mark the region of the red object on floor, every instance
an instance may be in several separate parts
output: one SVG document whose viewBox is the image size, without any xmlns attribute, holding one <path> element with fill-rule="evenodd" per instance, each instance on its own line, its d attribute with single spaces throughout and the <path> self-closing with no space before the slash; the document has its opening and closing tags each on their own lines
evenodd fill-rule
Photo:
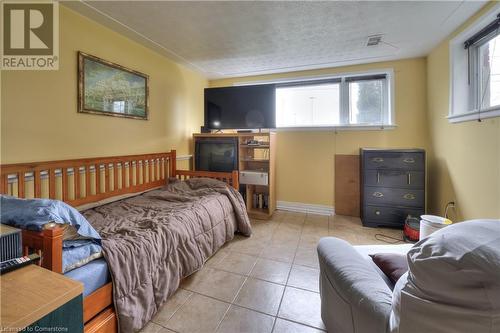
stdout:
<svg viewBox="0 0 500 333">
<path fill-rule="evenodd" d="M 404 236 L 407 240 L 416 242 L 419 240 L 420 228 L 420 221 L 419 219 L 414 217 L 408 216 L 405 222 L 403 232 Z"/>
</svg>

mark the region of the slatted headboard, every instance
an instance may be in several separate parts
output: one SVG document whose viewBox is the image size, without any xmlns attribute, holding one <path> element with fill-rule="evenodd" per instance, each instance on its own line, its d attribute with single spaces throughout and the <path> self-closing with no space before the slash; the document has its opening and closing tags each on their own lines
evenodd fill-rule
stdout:
<svg viewBox="0 0 500 333">
<path fill-rule="evenodd" d="M 0 192 L 24 198 L 29 197 L 59 199 L 73 206 L 78 206 L 99 201 L 107 198 L 123 194 L 138 192 L 166 184 L 168 177 L 175 176 L 175 150 L 165 153 L 80 159 L 2 165 L 0 173 Z"/>
</svg>

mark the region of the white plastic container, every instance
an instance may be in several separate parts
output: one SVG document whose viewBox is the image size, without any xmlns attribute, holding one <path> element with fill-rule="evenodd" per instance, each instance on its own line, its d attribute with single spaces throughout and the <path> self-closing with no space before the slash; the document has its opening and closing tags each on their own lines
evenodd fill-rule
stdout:
<svg viewBox="0 0 500 333">
<path fill-rule="evenodd" d="M 448 225 L 452 224 L 452 221 L 443 217 L 436 216 L 432 215 L 422 215 L 420 222 L 420 228 L 419 239 L 421 240 L 427 237 L 434 232 L 447 226 Z"/>
<path fill-rule="evenodd" d="M 266 172 L 252 171 L 240 171 L 239 174 L 239 183 L 241 184 L 258 185 L 262 185 L 267 186 L 268 184 L 268 173 Z"/>
</svg>

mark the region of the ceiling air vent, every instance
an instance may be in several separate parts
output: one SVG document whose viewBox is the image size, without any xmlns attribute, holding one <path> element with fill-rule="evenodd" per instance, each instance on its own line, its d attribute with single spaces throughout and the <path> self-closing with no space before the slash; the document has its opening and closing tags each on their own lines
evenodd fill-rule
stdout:
<svg viewBox="0 0 500 333">
<path fill-rule="evenodd" d="M 382 35 L 371 35 L 373 36 L 369 36 L 367 40 L 366 46 L 374 46 L 379 45 L 382 40 Z"/>
</svg>

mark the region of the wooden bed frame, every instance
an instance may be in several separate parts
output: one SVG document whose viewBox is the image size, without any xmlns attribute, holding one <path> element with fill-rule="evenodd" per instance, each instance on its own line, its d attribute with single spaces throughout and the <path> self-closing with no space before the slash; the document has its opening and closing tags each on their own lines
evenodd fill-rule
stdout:
<svg viewBox="0 0 500 333">
<path fill-rule="evenodd" d="M 176 150 L 169 151 L 171 152 L 148 154 L 40 162 L 0 165 L 0 193 L 12 195 L 22 198 L 48 198 L 61 200 L 75 207 L 87 204 L 98 203 L 103 200 L 121 195 L 137 193 L 162 186 L 168 183 L 170 177 L 184 180 L 190 178 L 205 177 L 218 179 L 237 189 L 239 188 L 238 171 L 228 173 L 176 170 Z M 83 299 L 83 315 L 86 333 L 117 332 L 117 322 L 113 304 L 113 287 L 111 281 Z M 39 252 L 42 258 L 39 265 L 54 272 L 62 273 L 62 260 L 63 228 L 55 224 L 39 232 L 23 230 L 23 254 Z"/>
</svg>

